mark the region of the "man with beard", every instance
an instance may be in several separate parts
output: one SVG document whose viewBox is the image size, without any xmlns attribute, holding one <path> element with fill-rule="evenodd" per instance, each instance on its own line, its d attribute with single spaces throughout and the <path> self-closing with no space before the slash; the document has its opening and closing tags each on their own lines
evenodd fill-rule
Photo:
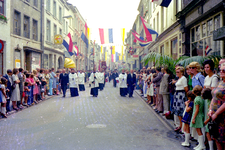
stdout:
<svg viewBox="0 0 225 150">
<path fill-rule="evenodd" d="M 70 89 L 71 97 L 74 97 L 79 96 L 77 86 L 77 79 L 78 81 L 77 77 L 78 78 L 76 73 L 75 72 L 74 67 L 73 69 L 72 67 L 71 72 L 69 75 L 69 81 Z"/>
<path fill-rule="evenodd" d="M 89 81 L 91 85 L 91 93 L 90 94 L 94 96 L 92 97 L 97 97 L 98 95 L 98 86 L 99 88 L 98 74 L 97 75 L 96 70 L 95 68 L 93 73 L 91 73 L 89 80 Z"/>
<path fill-rule="evenodd" d="M 125 97 L 127 94 L 127 75 L 124 70 L 123 68 L 121 75 L 120 73 L 119 78 L 120 95 L 123 97 Z"/>
<path fill-rule="evenodd" d="M 67 96 L 66 95 L 67 86 L 69 83 L 69 77 L 65 70 L 66 69 L 63 69 L 61 75 L 60 73 L 59 81 L 61 85 L 61 88 L 63 92 L 63 97 Z"/>
</svg>

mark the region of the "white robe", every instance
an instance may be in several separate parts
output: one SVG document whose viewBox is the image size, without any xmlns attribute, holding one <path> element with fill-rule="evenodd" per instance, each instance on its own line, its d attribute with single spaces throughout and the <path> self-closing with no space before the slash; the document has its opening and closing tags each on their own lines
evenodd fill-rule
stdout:
<svg viewBox="0 0 225 150">
<path fill-rule="evenodd" d="M 122 88 L 127 88 L 127 74 L 126 73 L 124 74 L 121 73 L 119 76 L 119 87 Z"/>
<path fill-rule="evenodd" d="M 98 73 L 91 73 L 90 77 L 89 78 L 89 83 L 91 84 L 91 88 L 99 87 L 99 83 L 98 79 L 99 81 Z M 96 77 L 97 78 L 94 78 L 94 74 Z M 91 83 L 94 82 L 96 83 Z"/>
<path fill-rule="evenodd" d="M 84 84 L 84 77 L 85 77 L 84 73 L 78 73 L 78 84 Z"/>
<path fill-rule="evenodd" d="M 72 74 L 71 72 L 69 75 L 69 82 L 70 88 L 77 88 L 77 85 L 78 81 L 77 83 L 78 78 L 76 73 Z"/>
<path fill-rule="evenodd" d="M 104 84 L 104 73 L 100 73 L 102 72 L 98 73 L 99 80 L 99 84 L 100 83 Z"/>
</svg>

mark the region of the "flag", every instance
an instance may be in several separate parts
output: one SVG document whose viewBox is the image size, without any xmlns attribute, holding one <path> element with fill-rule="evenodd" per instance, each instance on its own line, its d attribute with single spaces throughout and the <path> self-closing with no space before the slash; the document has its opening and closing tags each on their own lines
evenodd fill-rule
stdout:
<svg viewBox="0 0 225 150">
<path fill-rule="evenodd" d="M 101 44 L 106 44 L 113 43 L 113 29 L 107 29 L 109 28 L 102 29 L 104 28 L 99 28 L 99 31 Z"/>
<path fill-rule="evenodd" d="M 121 31 L 122 39 L 124 45 L 125 35 L 125 28 L 122 28 Z"/>
<path fill-rule="evenodd" d="M 168 7 L 171 2 L 171 0 L 152 0 L 152 2 L 160 6 L 167 7 Z"/>
<path fill-rule="evenodd" d="M 87 36 L 88 42 L 90 45 L 90 37 L 91 29 L 89 28 L 87 28 Z"/>
<path fill-rule="evenodd" d="M 77 57 L 79 53 L 78 47 L 76 46 L 72 47 L 74 48 L 74 53 Z"/>
<path fill-rule="evenodd" d="M 72 38 L 70 33 L 68 33 L 68 35 L 64 38 L 63 43 L 63 45 L 67 50 L 71 56 L 74 54 L 73 49 L 73 45 Z"/>
<path fill-rule="evenodd" d="M 118 52 L 116 52 L 115 57 L 115 62 L 118 62 L 119 58 L 118 55 L 119 57 Z"/>
<path fill-rule="evenodd" d="M 205 56 L 206 56 L 213 50 L 207 45 L 205 49 Z"/>
<path fill-rule="evenodd" d="M 105 61 L 107 61 L 107 51 L 105 51 Z"/>
<path fill-rule="evenodd" d="M 84 42 L 85 43 L 87 48 L 88 48 L 88 40 L 84 33 L 82 32 L 81 38 Z"/>
<path fill-rule="evenodd" d="M 121 54 L 123 57 L 123 52 L 124 48 L 122 44 Z"/>
<path fill-rule="evenodd" d="M 103 46 L 101 46 L 101 53 L 103 53 Z"/>
<path fill-rule="evenodd" d="M 140 36 L 139 34 L 134 31 L 132 33 L 135 38 L 135 39 L 139 41 L 139 45 L 142 47 L 149 45 L 152 41 L 155 41 L 158 36 L 158 33 L 152 29 L 151 29 L 149 24 L 147 24 L 147 22 L 141 17 L 142 22 L 143 26 L 146 36 L 146 40 L 144 40 L 145 38 Z"/>
<path fill-rule="evenodd" d="M 109 29 L 108 31 L 110 32 L 108 32 L 109 36 L 109 43 L 113 43 L 113 29 Z"/>
<path fill-rule="evenodd" d="M 112 54 L 115 54 L 115 46 L 112 46 Z"/>
</svg>

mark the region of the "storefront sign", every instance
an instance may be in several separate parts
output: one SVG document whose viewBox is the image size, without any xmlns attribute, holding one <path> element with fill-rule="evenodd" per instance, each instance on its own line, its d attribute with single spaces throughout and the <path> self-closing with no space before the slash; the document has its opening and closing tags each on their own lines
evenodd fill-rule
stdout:
<svg viewBox="0 0 225 150">
<path fill-rule="evenodd" d="M 15 61 L 15 68 L 20 68 L 21 66 L 20 65 L 20 61 L 21 60 L 17 59 Z"/>
<path fill-rule="evenodd" d="M 54 38 L 54 44 L 55 44 L 59 45 L 63 43 L 63 37 L 60 35 L 55 35 Z"/>
<path fill-rule="evenodd" d="M 1 39 L 0 41 L 0 53 L 2 53 L 4 48 L 4 43 Z"/>
<path fill-rule="evenodd" d="M 213 32 L 213 39 L 214 41 L 219 40 L 225 39 L 225 26 L 222 27 L 218 29 Z"/>
</svg>

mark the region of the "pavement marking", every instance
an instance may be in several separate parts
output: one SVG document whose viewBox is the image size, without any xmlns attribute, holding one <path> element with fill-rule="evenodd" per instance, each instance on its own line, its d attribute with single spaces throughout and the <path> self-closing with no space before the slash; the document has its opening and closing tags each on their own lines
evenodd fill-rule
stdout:
<svg viewBox="0 0 225 150">
<path fill-rule="evenodd" d="M 89 125 L 85 126 L 88 128 L 106 128 L 106 125 L 104 124 L 91 124 Z"/>
</svg>

